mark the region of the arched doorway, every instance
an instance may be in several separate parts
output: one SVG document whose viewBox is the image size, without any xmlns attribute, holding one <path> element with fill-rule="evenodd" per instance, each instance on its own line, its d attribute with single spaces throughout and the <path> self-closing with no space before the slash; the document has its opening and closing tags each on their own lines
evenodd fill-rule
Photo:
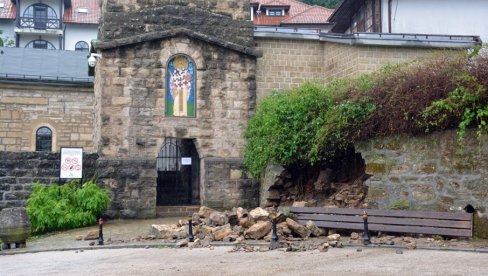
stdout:
<svg viewBox="0 0 488 276">
<path fill-rule="evenodd" d="M 166 138 L 164 143 L 158 155 L 157 162 L 158 177 L 157 180 L 157 206 L 198 205 L 200 202 L 199 173 L 200 163 L 199 156 L 192 139 Z"/>
</svg>

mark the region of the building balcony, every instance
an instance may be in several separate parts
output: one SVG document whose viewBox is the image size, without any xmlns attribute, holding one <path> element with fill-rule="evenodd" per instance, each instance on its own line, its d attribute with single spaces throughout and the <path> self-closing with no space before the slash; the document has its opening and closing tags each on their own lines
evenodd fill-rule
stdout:
<svg viewBox="0 0 488 276">
<path fill-rule="evenodd" d="M 14 31 L 18 34 L 34 34 L 52 36 L 58 36 L 63 34 L 61 20 L 56 18 L 40 17 L 20 17 L 18 20 Z"/>
<path fill-rule="evenodd" d="M 18 22 L 17 27 L 22 28 L 31 28 L 39 30 L 48 30 L 61 29 L 61 23 L 60 19 L 55 18 L 39 17 L 20 17 L 19 21 Z"/>
</svg>

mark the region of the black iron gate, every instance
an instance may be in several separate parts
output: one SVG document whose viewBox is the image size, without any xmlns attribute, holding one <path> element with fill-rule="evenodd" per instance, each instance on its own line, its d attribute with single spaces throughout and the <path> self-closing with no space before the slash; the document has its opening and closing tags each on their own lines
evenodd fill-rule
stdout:
<svg viewBox="0 0 488 276">
<path fill-rule="evenodd" d="M 198 183 L 198 177 L 193 176 L 191 171 L 198 171 L 198 167 L 195 167 L 194 155 L 193 151 L 194 147 L 192 140 L 185 140 L 173 138 L 167 138 L 159 153 L 157 160 L 158 179 L 157 180 L 157 206 L 163 206 L 193 204 L 195 200 L 195 191 L 195 178 Z"/>
</svg>

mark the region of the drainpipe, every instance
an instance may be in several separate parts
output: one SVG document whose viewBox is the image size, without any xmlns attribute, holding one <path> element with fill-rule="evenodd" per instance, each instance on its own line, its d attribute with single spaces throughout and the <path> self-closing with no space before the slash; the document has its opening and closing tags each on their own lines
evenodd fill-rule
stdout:
<svg viewBox="0 0 488 276">
<path fill-rule="evenodd" d="M 389 33 L 392 33 L 392 0 L 388 0 L 388 23 Z"/>
<path fill-rule="evenodd" d="M 60 50 L 64 50 L 63 44 L 64 38 L 64 32 L 63 27 L 64 19 L 64 1 L 60 0 L 59 3 L 59 29 L 62 30 L 63 30 L 63 33 L 60 38 L 59 43 Z"/>
</svg>

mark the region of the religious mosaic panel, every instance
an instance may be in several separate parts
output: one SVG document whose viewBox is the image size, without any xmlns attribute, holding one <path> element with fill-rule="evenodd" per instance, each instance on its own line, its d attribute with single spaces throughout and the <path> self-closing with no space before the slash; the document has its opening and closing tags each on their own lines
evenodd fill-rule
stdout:
<svg viewBox="0 0 488 276">
<path fill-rule="evenodd" d="M 166 116 L 183 117 L 195 117 L 195 93 L 196 89 L 195 74 L 195 64 L 190 58 L 184 55 L 177 55 L 168 62 L 166 78 Z"/>
</svg>

